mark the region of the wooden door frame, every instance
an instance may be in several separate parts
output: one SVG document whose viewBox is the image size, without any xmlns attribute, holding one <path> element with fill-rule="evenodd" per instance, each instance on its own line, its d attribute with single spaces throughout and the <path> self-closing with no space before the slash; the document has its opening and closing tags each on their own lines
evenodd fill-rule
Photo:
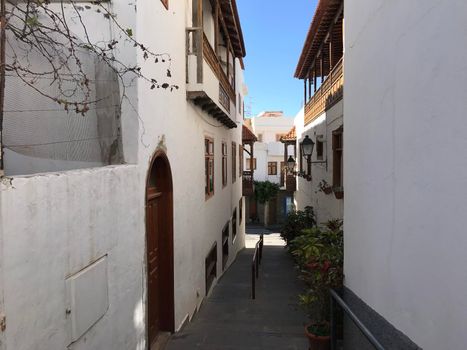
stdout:
<svg viewBox="0 0 467 350">
<path fill-rule="evenodd" d="M 152 157 L 149 166 L 146 177 L 145 198 L 145 252 L 144 259 L 145 263 L 146 293 L 146 336 L 149 349 L 150 346 L 149 341 L 149 287 L 148 264 L 147 258 L 148 250 L 148 234 L 146 212 L 147 204 L 149 200 L 148 195 L 148 191 L 153 173 L 158 171 L 155 167 L 156 161 L 160 160 L 164 163 L 165 169 L 160 169 L 164 172 L 164 181 L 162 190 L 163 194 L 162 203 L 165 207 L 166 212 L 164 217 L 167 219 L 162 233 L 168 238 L 166 245 L 161 247 L 161 255 L 165 254 L 163 259 L 168 260 L 168 264 L 161 267 L 162 273 L 166 276 L 167 280 L 166 287 L 162 289 L 160 299 L 164 298 L 164 303 L 166 306 L 164 319 L 161 318 L 161 332 L 175 332 L 175 313 L 174 290 L 174 252 L 173 229 L 173 187 L 172 174 L 169 160 L 165 152 L 161 150 L 157 150 Z"/>
</svg>

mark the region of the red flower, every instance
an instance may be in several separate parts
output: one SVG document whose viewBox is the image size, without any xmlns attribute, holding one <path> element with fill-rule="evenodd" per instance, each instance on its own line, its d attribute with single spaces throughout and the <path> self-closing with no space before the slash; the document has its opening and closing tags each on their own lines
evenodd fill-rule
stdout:
<svg viewBox="0 0 467 350">
<path fill-rule="evenodd" d="M 326 260 L 323 264 L 322 269 L 320 269 L 324 272 L 327 272 L 331 266 L 331 262 L 328 260 Z"/>
</svg>

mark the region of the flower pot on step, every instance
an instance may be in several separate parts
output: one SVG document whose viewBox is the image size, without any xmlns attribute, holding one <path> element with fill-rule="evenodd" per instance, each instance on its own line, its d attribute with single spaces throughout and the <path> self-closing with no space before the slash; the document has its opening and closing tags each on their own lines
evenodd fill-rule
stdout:
<svg viewBox="0 0 467 350">
<path fill-rule="evenodd" d="M 330 336 L 321 336 L 313 334 L 310 330 L 314 325 L 309 325 L 305 327 L 305 333 L 309 341 L 309 346 L 310 344 L 309 350 L 330 350 L 331 339 Z"/>
</svg>

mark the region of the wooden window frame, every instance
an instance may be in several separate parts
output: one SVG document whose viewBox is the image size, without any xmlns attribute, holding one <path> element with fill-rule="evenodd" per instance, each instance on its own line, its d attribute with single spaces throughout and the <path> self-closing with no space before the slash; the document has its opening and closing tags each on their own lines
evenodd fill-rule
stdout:
<svg viewBox="0 0 467 350">
<path fill-rule="evenodd" d="M 226 187 L 228 183 L 228 151 L 227 144 L 226 142 L 222 142 L 222 183 L 223 187 Z"/>
<path fill-rule="evenodd" d="M 236 161 L 237 153 L 237 146 L 235 142 L 232 142 L 232 183 L 235 183 L 236 181 L 237 175 L 237 165 Z"/>
<path fill-rule="evenodd" d="M 215 153 L 214 139 L 209 137 L 205 137 L 204 141 L 205 155 L 205 198 L 206 200 L 210 198 L 214 195 L 215 191 L 215 161 L 214 157 Z M 212 189 L 210 182 L 212 176 Z M 209 147 L 212 146 L 212 149 Z"/>
<path fill-rule="evenodd" d="M 332 132 L 332 138 L 333 160 L 333 188 L 343 188 L 343 128 L 341 127 Z"/>
<path fill-rule="evenodd" d="M 243 146 L 244 145 L 239 144 L 239 177 L 242 177 L 243 172 L 244 160 L 243 151 L 244 153 Z"/>
<path fill-rule="evenodd" d="M 277 176 L 277 162 L 268 162 L 268 175 L 275 176 Z"/>
<path fill-rule="evenodd" d="M 169 9 L 169 0 L 161 0 L 162 3 L 167 10 Z"/>
<path fill-rule="evenodd" d="M 251 160 L 251 158 L 247 158 L 246 162 L 247 166 L 247 170 L 249 171 L 256 170 L 256 158 L 253 158 L 253 169 L 250 168 Z"/>
</svg>

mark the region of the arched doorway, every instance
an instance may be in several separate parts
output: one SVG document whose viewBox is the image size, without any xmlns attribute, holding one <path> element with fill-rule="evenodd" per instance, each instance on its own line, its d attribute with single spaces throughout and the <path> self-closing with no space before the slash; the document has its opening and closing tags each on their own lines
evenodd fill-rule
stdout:
<svg viewBox="0 0 467 350">
<path fill-rule="evenodd" d="M 168 159 L 164 152 L 158 151 L 153 157 L 147 179 L 146 194 L 146 232 L 147 266 L 147 308 L 148 336 L 149 348 L 161 332 L 174 332 L 174 290 L 173 245 L 173 195 L 171 169 Z"/>
</svg>

